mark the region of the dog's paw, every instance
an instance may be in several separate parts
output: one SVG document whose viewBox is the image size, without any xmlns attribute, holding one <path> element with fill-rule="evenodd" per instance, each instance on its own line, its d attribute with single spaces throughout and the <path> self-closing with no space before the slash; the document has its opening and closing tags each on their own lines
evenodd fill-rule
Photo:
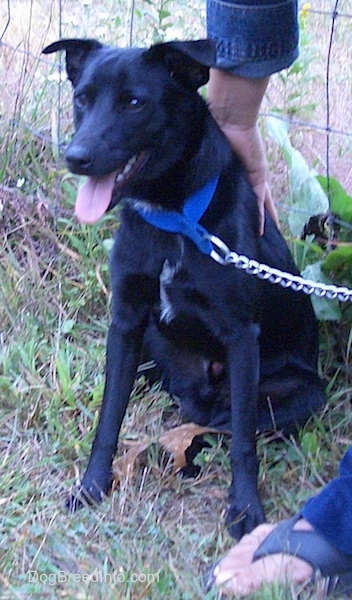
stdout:
<svg viewBox="0 0 352 600">
<path fill-rule="evenodd" d="M 88 488 L 82 483 L 69 497 L 66 502 L 66 509 L 71 513 L 73 513 L 80 509 L 84 507 L 97 505 L 107 498 L 107 494 L 96 484 L 91 484 Z"/>
<path fill-rule="evenodd" d="M 74 513 L 78 510 L 85 506 L 89 505 L 89 503 L 78 490 L 76 493 L 70 495 L 67 499 L 65 503 L 65 507 L 69 513 Z"/>
<path fill-rule="evenodd" d="M 233 502 L 229 509 L 226 520 L 226 526 L 231 536 L 238 540 L 239 540 L 246 534 L 250 533 L 257 526 L 265 521 L 265 516 L 262 508 L 260 504 L 255 507 L 252 505 L 244 509 L 243 507 L 240 508 L 238 503 Z"/>
</svg>

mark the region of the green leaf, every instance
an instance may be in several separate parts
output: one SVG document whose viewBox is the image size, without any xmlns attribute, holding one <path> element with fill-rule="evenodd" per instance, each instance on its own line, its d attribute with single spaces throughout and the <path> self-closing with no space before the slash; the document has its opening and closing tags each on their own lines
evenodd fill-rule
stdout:
<svg viewBox="0 0 352 600">
<path fill-rule="evenodd" d="M 311 216 L 320 214 L 324 214 L 328 211 L 329 205 L 328 200 L 324 192 L 314 176 L 310 174 L 306 175 L 306 171 L 302 169 L 300 174 L 306 176 L 303 180 L 299 180 L 299 174 L 292 174 L 291 180 L 291 184 L 293 188 L 293 200 L 297 200 L 293 205 L 293 209 L 289 216 L 288 221 L 292 235 L 296 236 L 300 236 L 305 225 Z"/>
<path fill-rule="evenodd" d="M 339 246 L 334 250 L 329 253 L 326 257 L 322 265 L 322 269 L 325 274 L 333 273 L 336 278 L 340 281 L 347 281 L 349 285 L 352 283 L 352 246 Z"/>
<path fill-rule="evenodd" d="M 319 441 L 316 432 L 312 431 L 313 432 L 303 432 L 301 439 L 301 447 L 303 452 L 305 456 L 315 456 L 319 449 Z"/>
<path fill-rule="evenodd" d="M 266 118 L 266 123 L 269 135 L 276 141 L 280 148 L 289 150 L 289 147 L 292 147 L 288 136 L 289 124 L 279 118 L 270 116 Z"/>
<path fill-rule="evenodd" d="M 340 320 L 341 314 L 338 300 L 329 300 L 323 297 L 319 297 L 312 293 L 311 299 L 315 314 L 318 320 L 334 320 L 332 321 Z M 327 276 L 322 272 L 322 260 L 307 266 L 301 274 L 303 278 L 316 282 L 320 282 L 326 284 L 331 284 L 331 282 Z"/>
<path fill-rule="evenodd" d="M 343 220 L 349 223 L 352 223 L 352 199 L 337 180 L 330 177 L 329 182 L 326 176 L 317 176 L 317 180 L 327 195 L 329 190 L 330 196 L 330 207 L 332 212 Z"/>
<path fill-rule="evenodd" d="M 103 241 L 103 245 L 108 254 L 109 253 L 110 253 L 114 244 L 114 239 L 112 238 L 108 238 L 104 240 Z"/>
<path fill-rule="evenodd" d="M 171 13 L 168 11 L 164 9 L 160 9 L 159 12 L 159 17 L 160 21 L 166 18 L 170 17 Z"/>
<path fill-rule="evenodd" d="M 292 235 L 297 237 L 300 236 L 305 225 L 311 216 L 319 214 L 323 214 L 328 210 L 329 206 L 328 200 L 324 191 L 316 179 L 316 173 L 311 169 L 301 153 L 293 147 L 289 139 L 288 130 L 289 132 L 288 124 L 274 117 L 267 117 L 267 123 L 268 131 L 283 151 L 289 169 L 291 189 L 293 204 L 291 212 L 288 221 Z"/>
<path fill-rule="evenodd" d="M 71 333 L 73 329 L 76 324 L 76 321 L 73 319 L 68 319 L 62 322 L 62 332 L 63 334 L 67 334 Z"/>
</svg>

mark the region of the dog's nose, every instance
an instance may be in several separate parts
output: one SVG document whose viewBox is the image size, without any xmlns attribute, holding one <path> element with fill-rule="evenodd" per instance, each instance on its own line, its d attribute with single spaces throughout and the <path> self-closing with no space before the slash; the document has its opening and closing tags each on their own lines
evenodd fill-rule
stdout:
<svg viewBox="0 0 352 600">
<path fill-rule="evenodd" d="M 74 145 L 68 147 L 65 156 L 68 169 L 72 172 L 78 174 L 88 174 L 88 171 L 92 164 L 92 158 L 90 153 L 88 149 L 83 146 Z"/>
</svg>

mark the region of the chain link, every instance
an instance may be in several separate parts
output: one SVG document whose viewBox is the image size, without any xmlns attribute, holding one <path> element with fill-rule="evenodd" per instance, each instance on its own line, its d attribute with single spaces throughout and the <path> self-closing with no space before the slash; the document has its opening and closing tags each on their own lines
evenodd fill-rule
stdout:
<svg viewBox="0 0 352 600">
<path fill-rule="evenodd" d="M 302 292 L 308 295 L 316 294 L 319 297 L 324 297 L 330 300 L 336 299 L 342 302 L 352 301 L 352 290 L 345 287 L 338 287 L 334 285 L 329 285 L 306 279 L 300 276 L 278 270 L 267 265 L 254 260 L 230 250 L 222 240 L 213 235 L 206 235 L 213 247 L 210 257 L 221 265 L 233 265 L 237 268 L 257 277 L 262 280 L 266 280 L 273 284 L 277 284 L 297 292 Z"/>
</svg>

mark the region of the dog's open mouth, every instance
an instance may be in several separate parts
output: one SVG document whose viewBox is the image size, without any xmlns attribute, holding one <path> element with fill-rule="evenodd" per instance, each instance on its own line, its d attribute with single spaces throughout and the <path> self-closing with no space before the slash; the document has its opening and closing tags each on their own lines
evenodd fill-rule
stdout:
<svg viewBox="0 0 352 600">
<path fill-rule="evenodd" d="M 113 197 L 120 188 L 138 171 L 144 166 L 149 157 L 148 152 L 142 152 L 139 154 L 135 155 L 127 161 L 127 163 L 110 173 L 101 177 L 88 177 L 78 191 L 75 208 L 75 212 L 76 216 L 81 223 L 93 224 L 101 218 L 109 208 Z"/>
</svg>

